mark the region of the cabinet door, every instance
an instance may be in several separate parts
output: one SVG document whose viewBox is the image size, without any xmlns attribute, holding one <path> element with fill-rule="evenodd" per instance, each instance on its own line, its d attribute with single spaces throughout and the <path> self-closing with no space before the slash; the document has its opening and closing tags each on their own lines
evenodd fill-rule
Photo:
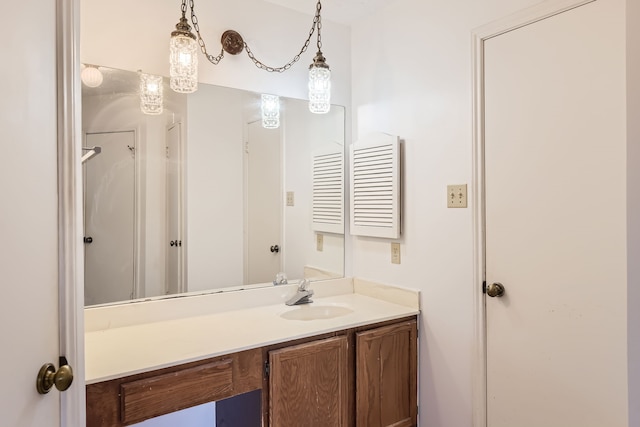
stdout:
<svg viewBox="0 0 640 427">
<path fill-rule="evenodd" d="M 270 370 L 269 393 L 270 427 L 328 427 L 348 426 L 349 417 L 348 408 L 349 403 L 348 390 L 349 368 L 347 336 L 340 336 L 285 348 L 269 352 Z"/>
<path fill-rule="evenodd" d="M 417 425 L 417 332 L 415 320 L 357 333 L 356 340 L 356 427 L 409 427 Z"/>
</svg>

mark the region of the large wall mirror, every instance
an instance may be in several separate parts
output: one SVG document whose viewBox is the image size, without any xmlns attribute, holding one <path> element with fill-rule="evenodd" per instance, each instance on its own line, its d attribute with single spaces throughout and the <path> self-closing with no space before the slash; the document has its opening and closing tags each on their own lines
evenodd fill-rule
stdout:
<svg viewBox="0 0 640 427">
<path fill-rule="evenodd" d="M 82 83 L 82 125 L 86 160 L 83 164 L 85 231 L 85 305 L 89 306 L 183 293 L 242 289 L 249 286 L 272 285 L 278 273 L 285 273 L 289 281 L 307 278 L 318 280 L 344 276 L 343 216 L 336 218 L 336 202 L 343 212 L 344 108 L 333 105 L 329 114 L 310 114 L 306 101 L 280 97 L 280 126 L 270 130 L 262 125 L 261 94 L 204 84 L 193 94 L 178 94 L 170 91 L 166 77 L 157 81 L 163 88 L 162 114 L 148 115 L 141 111 L 141 73 L 110 68 L 105 64 L 98 66 L 103 82 L 95 87 Z M 324 221 L 325 204 L 333 206 L 330 221 Z"/>
<path fill-rule="evenodd" d="M 144 114 L 141 108 L 141 73 L 168 76 L 169 67 L 169 36 L 180 16 L 180 1 L 80 0 L 80 62 L 95 76 L 82 83 L 82 123 L 84 156 L 85 306 L 93 306 L 192 293 L 234 291 L 251 287 L 272 285 L 278 274 L 283 272 L 291 284 L 302 278 L 317 280 L 344 276 L 344 200 L 343 183 L 345 132 L 345 108 L 333 104 L 328 114 L 310 114 L 305 98 L 309 63 L 313 57 L 312 48 L 286 73 L 267 73 L 256 68 L 245 55 L 228 56 L 220 66 L 210 65 L 201 54 L 198 91 L 180 95 L 170 89 L 165 76 L 155 82 L 163 89 L 162 114 Z M 263 59 L 274 65 L 288 61 L 306 38 L 315 10 L 311 2 L 308 15 L 262 0 L 244 0 L 232 3 L 213 0 L 197 3 L 201 31 L 211 50 L 216 50 L 220 33 L 231 28 L 241 32 Z M 326 21 L 323 33 L 324 48 L 336 71 L 332 76 L 333 98 L 340 103 L 349 102 L 349 28 Z M 270 130 L 262 126 L 261 92 L 280 96 L 280 125 Z"/>
</svg>

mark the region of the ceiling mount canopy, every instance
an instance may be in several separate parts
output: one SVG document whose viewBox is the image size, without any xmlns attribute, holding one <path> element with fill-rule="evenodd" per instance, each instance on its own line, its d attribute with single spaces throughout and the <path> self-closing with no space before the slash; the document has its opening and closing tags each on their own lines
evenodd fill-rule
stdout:
<svg viewBox="0 0 640 427">
<path fill-rule="evenodd" d="M 222 35 L 221 39 L 222 49 L 226 52 L 232 55 L 236 55 L 240 53 L 244 48 L 245 43 L 241 35 L 237 32 L 233 30 L 226 30 Z"/>
<path fill-rule="evenodd" d="M 317 1 L 312 25 L 307 37 L 300 51 L 285 65 L 277 67 L 268 66 L 258 59 L 239 33 L 233 30 L 226 30 L 221 37 L 221 52 L 215 56 L 208 53 L 205 41 L 201 37 L 197 17 L 194 11 L 194 0 L 182 0 L 181 7 L 181 16 L 175 30 L 171 33 L 170 50 L 170 86 L 175 92 L 190 93 L 197 90 L 198 46 L 206 59 L 214 65 L 218 65 L 223 58 L 225 53 L 236 55 L 245 50 L 252 61 L 258 68 L 270 72 L 276 72 L 281 73 L 290 69 L 307 49 L 314 34 L 318 35 L 316 45 L 318 50 L 309 68 L 309 110 L 314 113 L 327 113 L 330 109 L 330 70 L 322 51 L 322 38 L 321 34 L 322 24 L 321 12 L 322 8 L 321 0 Z M 186 13 L 190 10 L 191 25 L 189 25 Z M 192 25 L 195 33 L 191 31 Z"/>
</svg>

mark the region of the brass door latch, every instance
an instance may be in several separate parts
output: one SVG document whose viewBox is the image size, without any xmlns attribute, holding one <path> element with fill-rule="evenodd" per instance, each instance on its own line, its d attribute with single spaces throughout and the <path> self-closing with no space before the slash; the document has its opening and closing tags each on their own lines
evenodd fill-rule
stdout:
<svg viewBox="0 0 640 427">
<path fill-rule="evenodd" d="M 54 385 L 59 391 L 65 391 L 70 387 L 73 381 L 73 372 L 65 357 L 60 357 L 60 367 L 57 371 L 52 363 L 45 363 L 40 369 L 37 378 L 36 387 L 39 394 L 47 394 Z"/>
</svg>

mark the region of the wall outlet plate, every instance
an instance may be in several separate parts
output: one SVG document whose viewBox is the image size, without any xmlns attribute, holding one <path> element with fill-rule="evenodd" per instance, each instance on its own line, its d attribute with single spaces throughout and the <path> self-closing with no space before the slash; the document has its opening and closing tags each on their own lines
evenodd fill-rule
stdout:
<svg viewBox="0 0 640 427">
<path fill-rule="evenodd" d="M 400 264 L 401 262 L 400 249 L 400 243 L 395 242 L 391 242 L 391 263 L 394 264 Z"/>
<path fill-rule="evenodd" d="M 323 250 L 323 234 L 316 234 L 316 249 L 318 252 L 322 252 Z"/>
<path fill-rule="evenodd" d="M 289 191 L 287 192 L 286 193 L 286 205 L 289 206 L 294 206 L 294 193 L 293 191 Z"/>
<path fill-rule="evenodd" d="M 461 184 L 457 185 L 447 185 L 447 208 L 467 208 L 467 184 Z"/>
</svg>

